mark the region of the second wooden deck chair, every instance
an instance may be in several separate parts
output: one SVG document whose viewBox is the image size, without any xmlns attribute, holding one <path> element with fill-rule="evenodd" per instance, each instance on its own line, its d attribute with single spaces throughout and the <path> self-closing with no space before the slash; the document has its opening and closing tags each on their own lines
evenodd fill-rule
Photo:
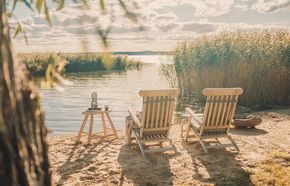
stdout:
<svg viewBox="0 0 290 186">
<path fill-rule="evenodd" d="M 174 150 L 176 154 L 177 151 L 171 140 L 168 137 L 169 132 L 172 121 L 172 117 L 174 112 L 175 102 L 175 97 L 179 94 L 179 89 L 167 89 L 163 90 L 141 90 L 139 93 L 140 96 L 143 97 L 143 103 L 141 119 L 138 119 L 135 112 L 128 110 L 132 118 L 132 128 L 134 135 L 135 133 L 136 140 L 140 148 L 142 154 L 145 159 L 146 157 L 145 153 L 152 152 L 158 152 L 170 150 Z M 143 145 L 147 142 L 159 142 L 161 147 L 163 142 L 167 142 L 172 146 L 165 148 L 151 149 L 145 150 Z M 133 122 L 136 124 L 133 126 Z"/>
<path fill-rule="evenodd" d="M 202 92 L 206 97 L 207 95 L 206 103 L 203 116 L 201 121 L 197 116 L 190 108 L 186 108 L 186 110 L 190 115 L 188 128 L 187 128 L 185 140 L 187 141 L 190 129 L 193 129 L 193 134 L 197 137 L 203 148 L 205 152 L 208 152 L 208 148 L 218 148 L 229 147 L 233 146 L 238 152 L 239 150 L 237 145 L 229 134 L 229 128 L 233 118 L 236 109 L 236 105 L 238 100 L 238 96 L 242 94 L 243 91 L 242 88 L 205 88 Z M 231 143 L 227 144 L 207 145 L 203 140 L 205 139 L 214 138 L 217 140 L 222 137 L 225 137 L 229 139 Z"/>
</svg>

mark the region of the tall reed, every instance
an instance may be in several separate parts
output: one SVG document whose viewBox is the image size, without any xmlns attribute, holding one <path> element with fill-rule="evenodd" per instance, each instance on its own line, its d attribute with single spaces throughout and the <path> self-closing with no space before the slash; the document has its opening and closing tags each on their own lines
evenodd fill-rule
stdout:
<svg viewBox="0 0 290 186">
<path fill-rule="evenodd" d="M 245 32 L 223 33 L 211 36 L 205 36 L 188 43 L 181 44 L 176 50 L 174 56 L 174 67 L 179 88 L 184 92 L 197 93 L 199 99 L 204 98 L 201 94 L 202 89 L 209 87 L 242 87 L 245 91 L 238 101 L 242 105 L 252 107 L 264 107 L 270 105 L 290 105 L 290 32 L 281 30 L 277 31 L 264 30 L 255 32 Z"/>
</svg>

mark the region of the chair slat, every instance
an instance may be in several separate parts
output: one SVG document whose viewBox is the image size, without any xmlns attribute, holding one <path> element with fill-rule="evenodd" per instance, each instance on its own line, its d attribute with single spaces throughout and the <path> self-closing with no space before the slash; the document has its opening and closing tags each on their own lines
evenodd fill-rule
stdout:
<svg viewBox="0 0 290 186">
<path fill-rule="evenodd" d="M 234 98 L 233 97 L 232 95 L 229 95 L 229 100 L 228 98 L 229 102 L 228 107 L 225 118 L 224 123 L 224 125 L 228 125 L 230 121 L 228 120 L 229 118 L 229 116 L 232 111 L 233 106 L 233 102 L 230 101 Z"/>
<path fill-rule="evenodd" d="M 144 132 L 157 131 L 158 130 L 159 131 L 163 131 L 164 129 L 164 131 L 168 129 L 170 127 L 162 127 L 158 128 L 144 128 L 143 130 Z"/>
<path fill-rule="evenodd" d="M 236 109 L 237 102 L 233 102 L 232 105 L 233 103 L 232 107 L 228 120 L 229 120 L 229 124 L 232 120 Z M 233 98 L 235 100 L 237 100 L 237 95 L 234 95 Z"/>
<path fill-rule="evenodd" d="M 205 124 L 205 126 L 210 126 L 210 124 L 212 113 L 213 107 L 212 109 L 213 105 L 213 102 L 208 102 L 210 103 L 207 102 L 206 104 L 209 104 L 209 111 L 207 112 L 207 116 Z M 209 101 L 212 101 L 214 98 L 214 96 L 211 96 Z"/>
<path fill-rule="evenodd" d="M 216 123 L 213 125 L 218 126 L 220 125 L 220 118 L 222 107 L 224 103 L 223 101 L 222 103 L 223 99 L 222 101 L 223 97 L 224 96 L 218 96 L 219 103 L 218 106 L 217 116 L 215 122 Z"/>
<path fill-rule="evenodd" d="M 218 101 L 218 96 L 215 96 L 215 98 L 213 104 L 213 113 L 212 118 L 210 124 L 210 126 L 214 126 L 216 121 L 216 119 L 217 107 L 219 106 Z"/>
<path fill-rule="evenodd" d="M 205 106 L 203 119 L 203 123 L 205 123 L 208 115 L 209 110 L 209 106 L 208 101 L 210 101 L 211 97 L 212 96 L 208 96 L 206 100 L 206 105 Z"/>
<path fill-rule="evenodd" d="M 155 122 L 154 124 L 155 118 L 155 111 L 156 103 L 154 102 L 156 99 L 156 97 L 152 96 L 152 103 L 151 101 L 152 111 L 151 109 L 152 113 L 151 114 L 150 127 L 155 127 Z"/>
<path fill-rule="evenodd" d="M 169 109 L 170 107 L 169 112 L 169 118 L 168 125 L 171 125 L 173 116 L 174 109 L 174 105 L 175 103 L 174 99 L 171 99 L 170 104 L 170 105 Z"/>
<path fill-rule="evenodd" d="M 152 109 L 152 105 L 151 102 L 146 104 L 148 104 L 147 115 L 146 113 L 147 120 L 146 118 L 147 122 L 146 121 L 147 125 L 145 128 L 150 128 L 151 127 L 150 118 L 151 113 Z M 152 97 L 148 97 L 149 101 L 152 101 Z"/>
<path fill-rule="evenodd" d="M 158 96 L 156 96 L 157 105 L 157 109 L 156 120 L 155 127 L 159 127 L 160 125 L 160 120 L 159 116 L 160 110 L 160 97 Z"/>
<path fill-rule="evenodd" d="M 168 100 L 166 104 L 165 119 L 164 122 L 162 126 L 163 127 L 167 127 L 168 126 L 168 122 L 169 110 L 171 102 L 169 96 L 167 96 L 167 99 L 169 99 L 169 103 Z"/>
<path fill-rule="evenodd" d="M 144 98 L 143 99 L 143 103 L 142 114 L 146 115 L 147 113 L 147 109 L 148 105 L 146 101 L 146 99 L 149 99 L 146 97 Z M 142 117 L 141 120 L 141 125 L 145 127 L 146 127 L 146 117 Z"/>
<path fill-rule="evenodd" d="M 226 101 L 229 99 L 229 96 L 224 96 L 224 98 L 225 102 L 223 104 L 224 106 L 222 114 L 222 118 L 220 124 L 221 125 L 225 125 L 224 120 L 225 120 L 225 116 L 226 116 L 229 103 L 229 102 Z"/>
</svg>

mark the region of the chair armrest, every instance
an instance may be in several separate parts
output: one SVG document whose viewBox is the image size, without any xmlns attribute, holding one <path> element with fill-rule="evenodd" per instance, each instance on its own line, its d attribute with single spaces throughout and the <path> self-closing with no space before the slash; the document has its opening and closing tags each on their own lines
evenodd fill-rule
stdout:
<svg viewBox="0 0 290 186">
<path fill-rule="evenodd" d="M 139 128 L 141 126 L 141 124 L 138 118 L 133 110 L 129 109 L 128 111 L 132 118 L 135 124 L 138 125 Z"/>
<path fill-rule="evenodd" d="M 191 110 L 188 106 L 186 109 L 186 110 L 190 116 L 191 117 L 197 122 L 199 123 L 197 124 L 202 124 L 202 120 L 201 122 L 200 118 L 198 118 L 198 117 L 192 110 L 192 108 Z"/>
</svg>

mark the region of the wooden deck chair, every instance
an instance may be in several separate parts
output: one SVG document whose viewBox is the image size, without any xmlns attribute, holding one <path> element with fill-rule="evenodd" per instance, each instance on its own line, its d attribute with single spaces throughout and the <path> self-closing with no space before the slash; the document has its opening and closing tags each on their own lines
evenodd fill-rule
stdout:
<svg viewBox="0 0 290 186">
<path fill-rule="evenodd" d="M 137 142 L 140 148 L 142 154 L 145 159 L 146 157 L 145 153 L 152 152 L 160 152 L 169 150 L 173 150 L 177 153 L 176 147 L 173 145 L 172 140 L 168 138 L 170 128 L 172 121 L 172 117 L 174 112 L 175 102 L 175 97 L 179 94 L 179 89 L 167 89 L 163 90 L 140 90 L 139 94 L 143 99 L 142 115 L 140 120 L 136 115 L 136 113 L 131 110 L 128 110 L 132 118 L 131 122 L 131 126 L 133 126 L 133 121 L 136 124 L 132 128 L 134 134 Z M 145 150 L 143 146 L 147 142 L 160 142 L 160 148 L 157 149 Z M 162 148 L 162 143 L 167 141 L 171 146 L 166 148 Z"/>
<path fill-rule="evenodd" d="M 220 148 L 229 147 L 233 146 L 238 152 L 239 150 L 237 145 L 234 141 L 229 134 L 229 128 L 233 118 L 235 112 L 236 106 L 238 100 L 238 96 L 242 94 L 243 91 L 242 88 L 205 88 L 202 92 L 206 97 L 207 95 L 206 103 L 203 116 L 201 121 L 194 113 L 190 108 L 186 108 L 186 111 L 190 114 L 188 129 L 187 127 L 185 141 L 187 141 L 190 129 L 193 129 L 194 136 L 196 136 L 201 144 L 205 152 L 208 152 L 208 148 Z M 231 143 L 227 144 L 207 145 L 203 140 L 205 139 L 214 138 L 217 140 L 221 137 L 227 137 Z"/>
</svg>

